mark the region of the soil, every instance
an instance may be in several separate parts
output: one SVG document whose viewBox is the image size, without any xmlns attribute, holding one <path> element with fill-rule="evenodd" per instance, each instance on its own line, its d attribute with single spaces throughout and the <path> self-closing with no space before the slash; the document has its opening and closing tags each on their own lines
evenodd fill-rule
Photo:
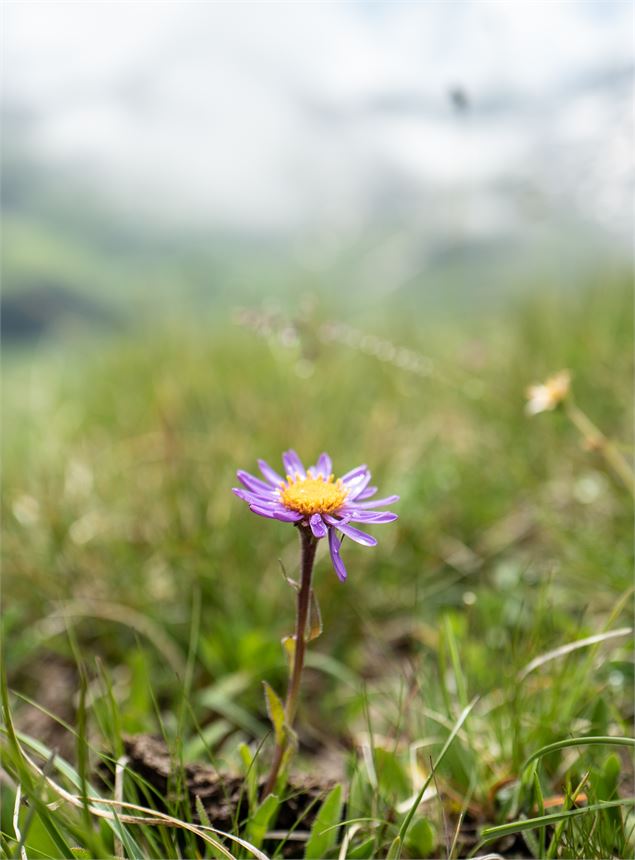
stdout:
<svg viewBox="0 0 635 860">
<path fill-rule="evenodd" d="M 244 820 L 248 814 L 248 803 L 244 777 L 237 775 L 220 773 L 210 765 L 202 763 L 190 763 L 183 766 L 183 778 L 194 820 L 199 821 L 196 802 L 198 798 L 211 825 L 221 830 L 234 832 L 236 823 Z M 175 774 L 176 770 L 174 760 L 163 740 L 155 736 L 143 734 L 124 737 L 125 752 L 128 759 L 128 768 L 152 786 L 160 797 L 176 800 Z M 333 781 L 308 778 L 290 778 L 276 818 L 275 831 L 300 830 L 305 833 L 310 830 L 320 806 L 320 802 L 334 785 Z M 285 857 L 298 856 L 297 842 L 290 840 L 283 851 Z M 113 777 L 102 770 L 100 776 L 110 782 Z M 262 791 L 264 780 L 259 787 Z"/>
</svg>

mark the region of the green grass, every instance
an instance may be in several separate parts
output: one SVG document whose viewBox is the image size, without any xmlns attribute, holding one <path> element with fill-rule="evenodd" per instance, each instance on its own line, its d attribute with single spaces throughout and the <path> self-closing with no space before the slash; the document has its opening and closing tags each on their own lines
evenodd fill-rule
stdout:
<svg viewBox="0 0 635 860">
<path fill-rule="evenodd" d="M 508 856 L 595 858 L 633 855 L 632 770 L 633 669 L 631 654 L 633 542 L 632 499 L 597 451 L 587 450 L 562 411 L 526 418 L 523 395 L 526 386 L 565 366 L 571 369 L 576 402 L 628 457 L 632 454 L 632 308 L 629 279 L 559 296 L 538 296 L 485 317 L 416 320 L 398 311 L 365 323 L 367 331 L 430 358 L 429 375 L 415 374 L 372 356 L 372 342 L 327 341 L 319 334 L 337 311 L 324 305 L 300 321 L 296 338 L 280 337 L 279 318 L 265 337 L 222 316 L 209 328 L 180 322 L 93 345 L 77 340 L 4 361 L 3 597 L 5 689 L 1 852 L 8 857 L 120 856 L 139 857 L 250 856 L 247 848 L 203 829 L 205 816 L 175 795 L 166 808 L 142 779 L 123 768 L 116 788 L 96 781 L 96 764 L 121 760 L 123 734 L 162 734 L 174 755 L 172 782 L 177 790 L 185 761 L 207 761 L 223 772 L 244 773 L 250 812 L 230 832 L 272 857 L 295 845 L 296 856 L 361 857 L 460 857 L 492 851 Z M 373 551 L 344 542 L 348 583 L 338 583 L 325 553 L 318 556 L 315 582 L 325 630 L 310 644 L 298 721 L 300 748 L 292 772 L 323 776 L 343 787 L 324 800 L 311 834 L 299 820 L 290 841 L 275 826 L 276 806 L 259 807 L 256 788 L 272 749 L 261 682 L 283 695 L 287 668 L 279 640 L 293 630 L 293 595 L 279 569 L 294 577 L 299 559 L 294 528 L 256 518 L 231 492 L 237 467 L 253 470 L 259 456 L 275 462 L 288 446 L 310 460 L 328 449 L 339 473 L 368 462 L 383 494 L 400 493 L 397 523 L 372 528 L 380 543 Z M 41 737 L 28 737 L 38 705 L 65 721 Z M 174 817 L 149 824 L 138 811 L 112 805 L 113 798 Z M 66 701 L 55 701 L 55 666 L 66 671 Z M 29 805 L 15 805 L 17 787 Z"/>
</svg>

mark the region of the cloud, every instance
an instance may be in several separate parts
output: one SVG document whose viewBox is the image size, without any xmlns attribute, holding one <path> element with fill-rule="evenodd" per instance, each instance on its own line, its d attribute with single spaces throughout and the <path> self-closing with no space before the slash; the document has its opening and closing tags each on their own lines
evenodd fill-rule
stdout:
<svg viewBox="0 0 635 860">
<path fill-rule="evenodd" d="M 596 113 L 575 107 L 566 93 L 579 79 L 628 65 L 632 60 L 629 3 L 514 2 L 490 0 L 450 3 L 190 3 L 184 2 L 8 3 L 5 12 L 5 92 L 8 103 L 28 107 L 35 117 L 33 135 L 45 157 L 60 163 L 89 165 L 96 182 L 143 209 L 177 217 L 202 217 L 223 225 L 253 228 L 278 228 L 324 220 L 366 217 L 379 187 L 407 182 L 414 191 L 434 185 L 488 182 L 523 169 L 538 146 L 559 153 L 558 123 L 563 122 L 567 147 L 598 133 Z M 464 88 L 473 109 L 464 121 L 452 110 L 447 91 L 455 85 Z M 493 118 L 490 110 L 497 105 L 508 109 Z"/>
</svg>

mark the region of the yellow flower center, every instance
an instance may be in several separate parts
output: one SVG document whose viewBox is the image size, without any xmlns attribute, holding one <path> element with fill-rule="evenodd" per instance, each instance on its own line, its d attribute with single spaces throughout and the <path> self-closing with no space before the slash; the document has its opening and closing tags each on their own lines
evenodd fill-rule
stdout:
<svg viewBox="0 0 635 860">
<path fill-rule="evenodd" d="M 280 488 L 280 495 L 282 503 L 288 508 L 308 516 L 316 513 L 331 514 L 338 510 L 344 502 L 348 493 L 341 480 L 335 481 L 333 473 L 327 479 L 320 475 L 313 477 L 310 473 L 304 479 L 297 472 L 295 476 L 287 475 L 287 483 L 282 484 Z"/>
</svg>

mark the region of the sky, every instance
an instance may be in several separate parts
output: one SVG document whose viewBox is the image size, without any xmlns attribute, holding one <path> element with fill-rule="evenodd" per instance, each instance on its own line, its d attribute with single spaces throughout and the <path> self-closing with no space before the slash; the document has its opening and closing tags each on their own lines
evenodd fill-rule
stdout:
<svg viewBox="0 0 635 860">
<path fill-rule="evenodd" d="M 151 217 L 183 219 L 248 230 L 284 229 L 327 224 L 334 229 L 354 229 L 356 224 L 405 206 L 421 213 L 432 200 L 485 188 L 476 221 L 495 224 L 509 217 L 503 197 L 490 189 L 528 183 L 548 198 L 550 206 L 575 206 L 585 216 L 621 230 L 630 218 L 632 187 L 632 129 L 633 3 L 610 0 L 454 0 L 410 2 L 102 2 L 9 2 L 3 4 L 4 44 L 3 104 L 6 114 L 26 117 L 26 144 L 48 163 L 86 175 L 104 194 Z"/>
</svg>

